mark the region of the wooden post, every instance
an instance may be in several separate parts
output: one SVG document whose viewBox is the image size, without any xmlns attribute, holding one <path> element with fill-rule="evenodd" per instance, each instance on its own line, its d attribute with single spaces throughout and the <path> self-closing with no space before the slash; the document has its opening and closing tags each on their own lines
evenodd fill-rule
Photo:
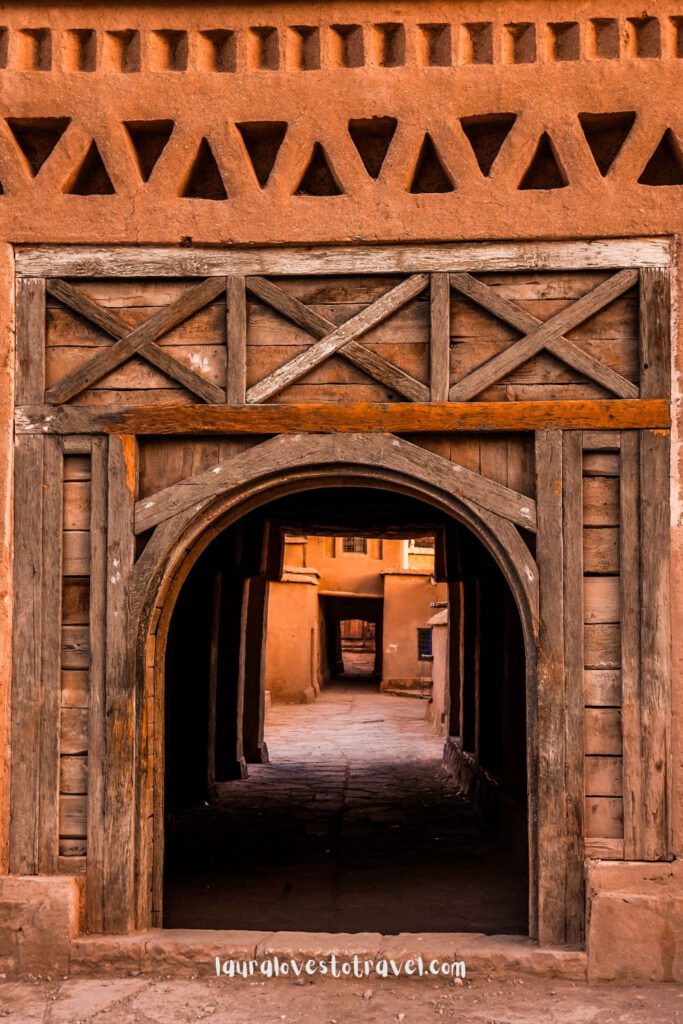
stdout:
<svg viewBox="0 0 683 1024">
<path fill-rule="evenodd" d="M 130 434 L 109 438 L 109 467 L 107 561 L 107 647 L 105 692 L 104 859 L 104 930 L 110 932 L 127 932 L 133 925 L 134 895 L 135 802 L 135 691 L 132 653 L 129 648 L 128 615 L 128 590 L 135 554 L 134 507 L 137 486 L 136 441 Z"/>
<path fill-rule="evenodd" d="M 60 741 L 62 581 L 63 459 L 62 445 L 53 438 L 45 438 L 43 451 L 42 578 L 42 648 L 39 758 L 38 819 L 38 872 L 45 874 L 56 874 L 59 854 L 59 763 Z"/>
<path fill-rule="evenodd" d="M 584 894 L 584 768 L 583 623 L 583 469 L 582 433 L 577 431 L 565 431 L 562 436 L 563 445 L 562 488 L 563 512 L 564 639 L 565 685 L 564 704 L 566 869 L 565 910 L 565 942 L 576 944 L 583 940 L 585 911 Z"/>
<path fill-rule="evenodd" d="M 247 763 L 267 763 L 269 758 L 264 738 L 265 704 L 265 660 L 269 583 L 265 577 L 258 576 L 245 580 L 245 606 L 244 631 L 241 639 L 242 651 L 240 661 L 240 673 L 244 677 L 240 684 L 243 694 L 243 723 L 242 740 L 244 757 Z"/>
<path fill-rule="evenodd" d="M 430 351 L 430 396 L 432 402 L 448 402 L 450 380 L 450 368 L 449 364 L 450 346 L 450 282 L 449 275 L 445 273 L 433 273 L 431 277 L 430 309 L 431 314 Z"/>
<path fill-rule="evenodd" d="M 108 464 L 106 439 L 93 438 L 91 450 L 91 498 L 90 531 L 91 556 L 89 613 L 90 635 L 89 712 L 87 852 L 86 865 L 86 918 L 88 930 L 93 933 L 102 931 L 104 924 L 104 890 L 103 883 L 104 861 L 104 801 L 105 753 L 104 714 L 106 661 L 107 531 L 107 486 Z"/>
<path fill-rule="evenodd" d="M 226 399 L 229 405 L 244 405 L 246 400 L 246 355 L 247 333 L 247 314 L 245 280 L 243 276 L 230 276 L 227 280 L 227 294 L 228 308 L 227 321 L 228 345 Z"/>
<path fill-rule="evenodd" d="M 567 868 L 565 786 L 565 768 L 564 589 L 563 585 L 564 565 L 562 506 L 562 433 L 550 430 L 538 432 L 536 436 L 536 492 L 538 527 L 536 556 L 539 569 L 539 629 L 537 685 L 537 766 L 538 812 L 538 939 L 541 945 L 564 944 Z"/>
</svg>

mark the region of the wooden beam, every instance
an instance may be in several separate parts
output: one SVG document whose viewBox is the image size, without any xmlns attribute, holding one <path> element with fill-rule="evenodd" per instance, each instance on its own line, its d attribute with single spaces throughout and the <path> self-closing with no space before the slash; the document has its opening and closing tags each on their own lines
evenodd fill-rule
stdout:
<svg viewBox="0 0 683 1024">
<path fill-rule="evenodd" d="M 564 336 L 549 338 L 544 347 L 559 359 L 621 398 L 639 398 L 639 390 L 637 386 L 610 367 L 596 359 L 568 338 Z M 525 334 L 529 334 L 543 324 L 542 320 L 522 308 L 469 274 L 451 274 L 450 279 L 452 286 L 480 305 L 495 316 Z"/>
<path fill-rule="evenodd" d="M 562 435 L 563 564 L 564 586 L 564 646 L 565 668 L 564 718 L 565 774 L 566 870 L 565 905 L 566 943 L 577 944 L 583 940 L 585 912 L 584 885 L 584 753 L 583 633 L 584 613 L 583 586 L 583 548 L 582 435 L 580 431 L 565 431 Z"/>
<path fill-rule="evenodd" d="M 621 619 L 621 668 L 620 672 L 623 742 L 624 855 L 629 859 L 638 859 L 640 840 L 640 823 L 642 815 L 642 782 L 640 664 L 640 610 L 641 604 L 640 585 L 640 527 L 639 523 L 640 483 L 639 432 L 623 432 L 620 454 L 620 476 L 619 555 Z"/>
<path fill-rule="evenodd" d="M 45 354 L 45 280 L 28 278 L 17 282 L 16 311 L 16 375 L 15 398 L 17 404 L 40 402 L 44 400 Z"/>
<path fill-rule="evenodd" d="M 133 925 L 134 895 L 135 805 L 135 687 L 132 675 L 132 658 L 128 643 L 128 589 L 134 562 L 135 543 L 133 520 L 136 483 L 136 442 L 132 436 L 109 438 L 108 479 L 107 596 L 107 639 L 105 693 L 104 798 L 104 930 L 113 933 L 128 932 Z"/>
<path fill-rule="evenodd" d="M 431 320 L 429 356 L 430 364 L 430 389 L 432 402 L 444 402 L 448 400 L 450 376 L 450 290 L 449 276 L 445 274 L 431 274 L 430 313 Z"/>
<path fill-rule="evenodd" d="M 327 358 L 354 341 L 385 320 L 426 288 L 430 278 L 425 274 L 414 274 L 387 292 L 364 309 L 279 368 L 248 390 L 247 401 L 250 405 L 262 402 L 278 394 Z"/>
<path fill-rule="evenodd" d="M 245 282 L 245 277 L 231 275 L 227 281 L 227 372 L 226 401 L 232 405 L 244 405 L 246 400 L 247 358 L 247 312 Z"/>
<path fill-rule="evenodd" d="M 437 272 L 464 271 L 495 272 L 529 270 L 603 270 L 667 265 L 671 259 L 671 242 L 667 239 L 645 237 L 636 239 L 598 239 L 587 241 L 468 243 L 417 245 L 379 245 L 275 247 L 264 249 L 240 247 L 215 248 L 199 247 L 180 249 L 176 246 L 35 246 L 18 249 L 15 259 L 16 271 L 19 277 L 121 277 L 226 276 L 231 274 L 272 275 Z"/>
<path fill-rule="evenodd" d="M 643 397 L 650 398 L 659 397 L 667 399 L 670 395 L 671 381 L 671 333 L 670 329 L 671 313 L 670 281 L 669 272 L 666 268 L 648 268 L 640 271 L 640 360 L 641 386 Z"/>
<path fill-rule="evenodd" d="M 156 347 L 151 356 L 148 346 L 216 298 L 224 289 L 225 283 L 214 278 L 208 278 L 185 291 L 176 301 L 160 309 L 141 324 L 129 331 L 114 344 L 74 370 L 47 391 L 46 397 L 48 401 L 57 404 L 67 401 L 88 388 L 114 370 L 132 356 L 144 349 L 145 358 L 163 362 L 167 373 L 169 363 L 178 364 L 177 360 L 172 359 Z M 223 401 L 223 392 L 210 382 L 203 381 L 218 392 L 213 401 Z M 179 372 L 176 365 L 173 369 L 174 376 Z"/>
<path fill-rule="evenodd" d="M 419 478 L 425 473 L 449 494 L 453 494 L 532 531 L 536 528 L 535 504 L 533 500 L 443 457 L 393 435 L 346 435 L 338 439 L 327 435 L 277 436 L 247 450 L 231 460 L 184 479 L 137 502 L 135 508 L 135 532 L 142 533 L 177 514 L 249 481 L 270 473 L 276 473 L 288 466 L 305 466 L 328 465 L 337 461 L 365 466 L 381 465 Z"/>
<path fill-rule="evenodd" d="M 538 769 L 538 939 L 541 945 L 556 945 L 565 943 L 567 865 L 565 787 L 565 729 L 564 561 L 562 501 L 563 482 L 562 434 L 552 430 L 537 433 L 535 450 L 537 511 L 538 517 L 537 553 L 540 582 L 540 614 L 537 671 L 537 710 L 536 725 Z"/>
<path fill-rule="evenodd" d="M 207 435 L 358 432 L 431 433 L 464 431 L 527 432 L 542 429 L 583 429 L 589 431 L 618 431 L 622 429 L 668 429 L 671 424 L 669 405 L 663 399 L 637 400 L 517 401 L 504 402 L 341 404 L 323 403 L 241 406 L 145 406 L 133 408 L 93 408 L 85 406 L 23 406 L 16 409 L 15 424 L 17 434 L 85 434 L 102 433 L 148 435 Z M 607 442 L 607 436 L 593 439 L 590 445 L 600 447 Z M 619 448 L 619 434 L 611 434 L 610 447 Z"/>
<path fill-rule="evenodd" d="M 638 272 L 634 270 L 622 270 L 584 295 L 532 330 L 524 337 L 468 374 L 450 389 L 451 401 L 463 401 L 473 398 L 555 341 L 612 302 L 638 282 Z"/>
</svg>

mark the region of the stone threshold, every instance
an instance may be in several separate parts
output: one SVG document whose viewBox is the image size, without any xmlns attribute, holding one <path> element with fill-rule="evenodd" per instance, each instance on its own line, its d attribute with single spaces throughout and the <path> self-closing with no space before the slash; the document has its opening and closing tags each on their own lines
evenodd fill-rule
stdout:
<svg viewBox="0 0 683 1024">
<path fill-rule="evenodd" d="M 215 976 L 215 958 L 247 960 L 277 957 L 281 960 L 329 959 L 332 954 L 341 959 L 350 959 L 355 954 L 363 959 L 403 961 L 421 956 L 425 959 L 465 960 L 468 977 L 499 977 L 536 976 L 585 980 L 587 976 L 587 955 L 584 949 L 564 947 L 540 947 L 527 937 L 512 935 L 489 936 L 477 933 L 404 933 L 384 936 L 378 933 L 352 933 L 267 932 L 230 930 L 153 929 L 126 935 L 80 935 L 71 940 L 70 973 L 75 976 L 136 976 L 140 975 L 182 977 Z"/>
</svg>

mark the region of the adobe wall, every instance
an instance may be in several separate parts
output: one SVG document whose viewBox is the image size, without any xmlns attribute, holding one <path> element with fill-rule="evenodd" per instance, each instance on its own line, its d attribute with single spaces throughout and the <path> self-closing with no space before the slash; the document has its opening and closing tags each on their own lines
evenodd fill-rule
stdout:
<svg viewBox="0 0 683 1024">
<path fill-rule="evenodd" d="M 301 580 L 295 581 L 289 575 L 289 581 L 271 582 L 269 586 L 268 611 L 268 626 L 266 644 L 265 687 L 273 700 L 294 703 L 306 703 L 315 699 L 318 691 L 318 643 L 319 621 L 317 580 L 309 576 L 302 576 Z"/>
<path fill-rule="evenodd" d="M 68 244 L 231 245 L 437 240 L 524 239 L 675 236 L 681 231 L 681 187 L 642 177 L 668 127 L 681 139 L 681 6 L 657 2 L 646 9 L 630 3 L 510 2 L 465 3 L 334 4 L 220 5 L 87 5 L 13 4 L 5 10 L 0 54 L 0 117 L 72 119 L 50 157 L 36 174 L 3 119 L 0 123 L 0 282 L 0 651 L 11 649 L 11 513 L 13 367 L 13 244 Z M 603 863 L 589 863 L 589 961 L 595 977 L 680 977 L 681 886 L 677 866 Z M 672 436 L 672 617 L 683 621 L 683 524 L 681 517 L 680 377 L 683 355 L 677 317 L 674 332 L 674 422 Z M 683 630 L 673 629 L 673 850 L 678 860 L 683 852 Z M 582 112 L 635 112 L 635 122 L 611 168 L 603 176 L 577 117 Z M 289 129 L 266 187 L 262 189 L 235 124 L 266 120 L 284 121 Z M 377 179 L 368 174 L 347 130 L 349 119 L 396 117 L 397 130 Z M 494 165 L 484 174 L 459 119 L 510 112 L 518 115 Z M 172 139 L 146 182 L 123 121 L 174 121 Z M 9 812 L 7 774 L 10 662 L 0 657 L 0 871 L 6 871 Z M 203 137 L 208 137 L 227 195 L 223 201 L 182 195 Z M 316 140 L 327 150 L 338 194 L 296 194 Z M 434 140 L 449 192 L 410 191 L 427 130 Z M 550 188 L 520 188 L 544 131 L 550 137 L 560 173 Z M 109 180 L 76 181 L 94 138 Z M 235 51 L 216 52 L 209 35 L 219 25 L 234 29 Z M 333 25 L 355 26 L 368 44 L 360 54 L 352 38 L 342 43 Z M 70 928 L 73 883 L 55 877 L 49 888 L 70 887 L 59 927 Z M 447 25 L 448 42 L 427 43 L 419 25 Z M 293 37 L 292 25 L 312 25 L 314 42 L 306 48 Z M 399 27 L 392 46 L 376 27 L 388 22 Z M 30 904 L 35 881 L 21 880 L 23 896 Z M 475 37 L 468 26 L 484 26 Z"/>
<path fill-rule="evenodd" d="M 430 572 L 423 570 L 385 570 L 383 574 L 384 586 L 384 609 L 382 690 L 419 688 L 422 680 L 429 681 L 432 676 L 432 663 L 428 661 L 420 662 L 417 657 L 417 629 L 426 626 L 433 613 L 430 603 L 445 600 L 447 591 L 446 584 L 433 584 Z"/>
</svg>

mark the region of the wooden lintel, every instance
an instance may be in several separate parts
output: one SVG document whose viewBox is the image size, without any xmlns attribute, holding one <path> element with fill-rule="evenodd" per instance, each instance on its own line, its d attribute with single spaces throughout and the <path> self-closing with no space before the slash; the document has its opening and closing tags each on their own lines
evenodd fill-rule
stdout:
<svg viewBox="0 0 683 1024">
<path fill-rule="evenodd" d="M 360 432 L 422 433 L 464 431 L 533 431 L 547 429 L 604 430 L 645 429 L 668 429 L 671 424 L 669 405 L 664 399 L 626 399 L 616 400 L 362 404 L 339 405 L 326 403 L 238 406 L 199 405 L 96 409 L 80 406 L 22 406 L 16 411 L 16 431 L 20 434 L 66 434 L 203 435 Z"/>
</svg>

